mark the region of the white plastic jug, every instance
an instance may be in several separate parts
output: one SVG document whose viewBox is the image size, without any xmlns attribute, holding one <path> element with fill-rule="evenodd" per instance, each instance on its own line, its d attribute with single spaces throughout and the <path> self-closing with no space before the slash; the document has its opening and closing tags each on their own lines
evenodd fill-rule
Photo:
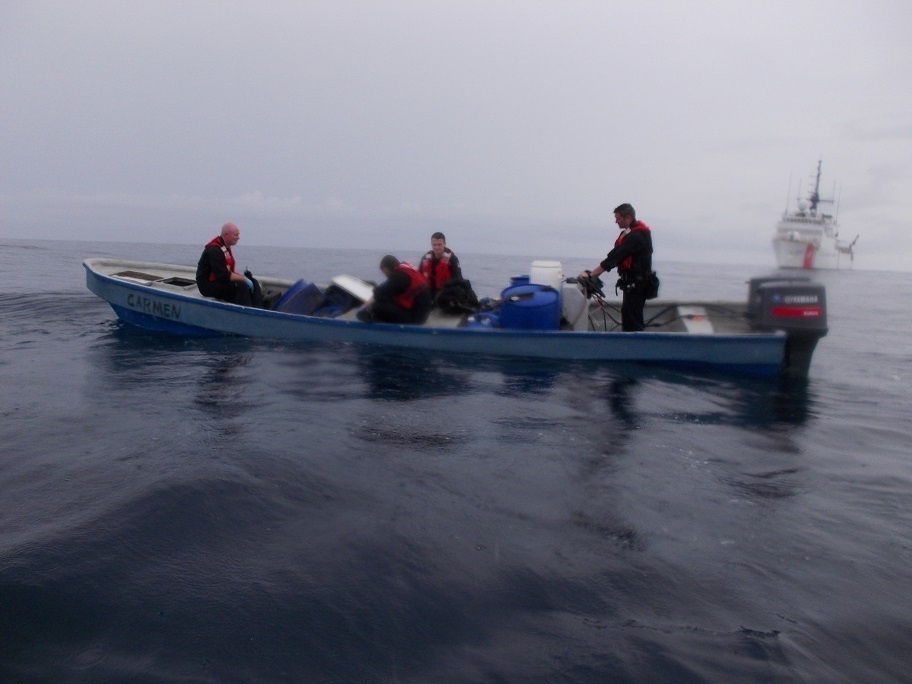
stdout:
<svg viewBox="0 0 912 684">
<path fill-rule="evenodd" d="M 536 260 L 532 262 L 529 276 L 530 283 L 550 286 L 560 293 L 563 280 L 562 265 L 559 261 Z"/>
</svg>

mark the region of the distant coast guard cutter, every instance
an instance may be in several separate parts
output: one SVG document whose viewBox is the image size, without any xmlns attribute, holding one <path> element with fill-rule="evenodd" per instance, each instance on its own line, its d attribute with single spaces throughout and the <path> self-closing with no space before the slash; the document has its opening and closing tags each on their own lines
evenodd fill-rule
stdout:
<svg viewBox="0 0 912 684">
<path fill-rule="evenodd" d="M 819 205 L 823 203 L 831 203 L 833 199 L 820 199 L 820 185 L 822 166 L 822 159 L 818 164 L 814 189 L 806 199 L 799 199 L 796 210 L 792 212 L 786 211 L 777 225 L 773 241 L 773 245 L 778 266 L 782 269 L 837 269 L 852 265 L 854 258 L 854 246 L 858 239 L 858 235 L 851 243 L 839 240 L 837 220 L 833 215 L 818 212 Z"/>
</svg>

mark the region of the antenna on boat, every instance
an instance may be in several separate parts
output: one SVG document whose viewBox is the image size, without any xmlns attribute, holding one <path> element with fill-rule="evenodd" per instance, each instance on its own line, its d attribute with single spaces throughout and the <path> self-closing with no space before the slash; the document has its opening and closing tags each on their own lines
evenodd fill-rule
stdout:
<svg viewBox="0 0 912 684">
<path fill-rule="evenodd" d="M 836 206 L 835 210 L 834 223 L 838 225 L 838 217 L 840 205 L 841 197 L 841 185 L 840 185 L 838 193 L 836 191 L 836 186 L 834 182 L 834 194 L 836 197 Z"/>
<path fill-rule="evenodd" d="M 784 211 L 783 216 L 786 216 L 788 213 L 789 200 L 791 191 L 792 174 L 790 171 L 788 190 L 786 198 L 786 202 Z"/>
</svg>

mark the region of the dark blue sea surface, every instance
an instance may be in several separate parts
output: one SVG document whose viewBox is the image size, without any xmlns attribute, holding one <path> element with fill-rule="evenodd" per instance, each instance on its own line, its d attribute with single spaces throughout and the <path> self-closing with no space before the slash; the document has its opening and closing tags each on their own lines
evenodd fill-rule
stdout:
<svg viewBox="0 0 912 684">
<path fill-rule="evenodd" d="M 790 383 L 628 364 L 552 364 L 234 338 L 184 339 L 142 332 L 118 322 L 111 308 L 85 289 L 82 258 L 102 256 L 194 264 L 198 247 L 6 240 L 0 253 L 4 285 L 0 298 L 0 682 L 909 682 L 912 635 L 912 319 L 912 274 L 853 271 L 813 273 L 828 288 L 830 332 L 819 344 L 808 381 Z M 375 279 L 378 253 L 249 247 L 237 249 L 240 265 L 261 274 L 322 280 L 340 272 Z M 762 268 L 658 262 L 664 297 L 745 299 L 747 279 Z M 459 254 L 478 294 L 495 295 L 515 275 L 528 272 L 529 258 Z M 564 259 L 568 275 L 595 264 L 594 260 Z"/>
</svg>

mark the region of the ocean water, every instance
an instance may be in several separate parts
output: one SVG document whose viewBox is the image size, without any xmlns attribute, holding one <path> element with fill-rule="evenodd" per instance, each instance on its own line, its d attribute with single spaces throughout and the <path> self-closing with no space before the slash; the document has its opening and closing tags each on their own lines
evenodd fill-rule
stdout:
<svg viewBox="0 0 912 684">
<path fill-rule="evenodd" d="M 195 264 L 195 247 L 6 240 L 0 253 L 4 283 L 0 303 L 0 682 L 909 682 L 912 635 L 912 345 L 912 274 L 853 271 L 814 274 L 828 289 L 830 334 L 819 343 L 808 381 L 787 383 L 625 364 L 551 364 L 231 338 L 189 340 L 144 333 L 118 323 L 110 307 L 86 290 L 81 260 L 94 255 Z M 257 273 L 322 280 L 338 272 L 376 278 L 377 253 L 249 247 L 240 244 L 239 263 Z M 765 272 L 747 267 L 658 262 L 664 297 L 744 299 L 747 278 Z M 478 294 L 496 294 L 513 275 L 528 272 L 529 258 L 460 255 Z M 566 258 L 563 270 L 571 274 L 596 262 Z"/>
</svg>

